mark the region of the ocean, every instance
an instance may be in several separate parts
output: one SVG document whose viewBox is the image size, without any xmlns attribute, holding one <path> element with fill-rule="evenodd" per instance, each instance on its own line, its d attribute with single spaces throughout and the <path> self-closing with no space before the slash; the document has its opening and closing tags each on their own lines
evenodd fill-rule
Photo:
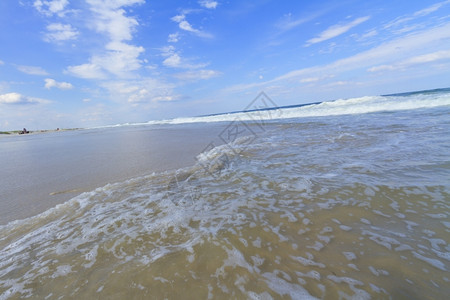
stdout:
<svg viewBox="0 0 450 300">
<path fill-rule="evenodd" d="M 447 299 L 450 292 L 450 88 L 412 93 L 344 99 L 301 106 L 277 107 L 275 100 L 262 92 L 240 112 L 71 131 L 0 138 L 1 163 L 0 206 L 0 299 L 283 299 Z"/>
</svg>

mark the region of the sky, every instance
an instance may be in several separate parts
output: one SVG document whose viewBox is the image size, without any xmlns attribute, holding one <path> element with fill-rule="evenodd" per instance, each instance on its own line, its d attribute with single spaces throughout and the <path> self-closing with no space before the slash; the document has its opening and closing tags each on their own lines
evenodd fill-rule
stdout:
<svg viewBox="0 0 450 300">
<path fill-rule="evenodd" d="M 336 0 L 298 1 L 276 0 L 200 0 L 186 1 L 164 0 L 1 0 L 0 5 L 0 130 L 75 128 L 140 122 L 242 110 L 262 91 L 279 106 L 419 90 L 450 87 L 450 1 L 404 0 Z"/>
</svg>

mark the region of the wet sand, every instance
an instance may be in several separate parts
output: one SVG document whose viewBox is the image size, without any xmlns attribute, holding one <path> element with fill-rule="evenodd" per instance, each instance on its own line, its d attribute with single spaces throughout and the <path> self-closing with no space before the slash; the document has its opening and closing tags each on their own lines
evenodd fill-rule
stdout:
<svg viewBox="0 0 450 300">
<path fill-rule="evenodd" d="M 168 125 L 164 126 L 143 126 L 52 132 L 38 134 L 2 136 L 0 140 L 0 163 L 2 167 L 0 171 L 0 225 L 18 219 L 30 217 L 66 201 L 83 192 L 87 192 L 110 183 L 120 182 L 132 178 L 158 172 L 186 167 L 194 164 L 197 156 L 211 143 L 218 146 L 221 142 L 218 135 L 227 124 L 207 124 L 209 126 L 192 124 L 187 126 Z"/>
</svg>

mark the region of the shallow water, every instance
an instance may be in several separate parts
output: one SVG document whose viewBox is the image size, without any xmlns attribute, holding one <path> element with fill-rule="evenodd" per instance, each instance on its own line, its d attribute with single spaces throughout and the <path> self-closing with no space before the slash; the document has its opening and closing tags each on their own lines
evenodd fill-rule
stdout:
<svg viewBox="0 0 450 300">
<path fill-rule="evenodd" d="M 222 124 L 211 124 L 207 127 L 193 124 L 182 126 L 173 126 L 157 125 L 149 127 L 137 126 L 129 126 L 111 129 L 105 128 L 38 134 L 0 137 L 0 179 L 0 225 L 19 219 L 33 216 L 66 201 L 83 192 L 87 192 L 104 185 L 157 172 L 189 166 L 195 164 L 195 156 L 203 150 L 204 144 L 214 138 L 221 129 Z"/>
<path fill-rule="evenodd" d="M 450 110 L 448 106 L 376 113 L 274 120 L 263 123 L 237 122 L 225 127 L 198 157 L 195 164 L 181 169 L 156 173 L 101 187 L 82 194 L 38 216 L 0 226 L 0 299 L 31 298 L 57 299 L 63 296 L 76 298 L 227 299 L 233 298 L 270 299 L 290 298 L 295 299 L 445 299 L 450 292 L 449 202 L 450 198 Z M 225 142 L 227 138 L 233 141 L 218 146 L 218 139 Z M 233 131 L 238 123 L 241 129 Z"/>
</svg>

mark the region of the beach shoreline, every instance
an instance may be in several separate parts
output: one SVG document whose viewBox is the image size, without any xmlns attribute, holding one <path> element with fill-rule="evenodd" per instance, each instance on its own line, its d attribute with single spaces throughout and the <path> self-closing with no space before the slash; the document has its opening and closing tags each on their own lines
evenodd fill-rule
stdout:
<svg viewBox="0 0 450 300">
<path fill-rule="evenodd" d="M 194 124 L 186 127 L 173 125 L 163 126 L 133 126 L 122 128 L 113 128 L 49 131 L 32 133 L 25 135 L 11 135 L 18 138 L 4 140 L 0 145 L 3 155 L 0 159 L 3 167 L 1 172 L 4 179 L 0 184 L 1 197 L 0 208 L 0 225 L 16 220 L 33 216 L 64 202 L 84 192 L 88 192 L 104 185 L 123 181 L 157 172 L 174 170 L 194 165 L 197 157 L 213 140 L 216 146 L 223 142 L 217 137 L 225 125 L 217 123 L 206 128 Z"/>
<path fill-rule="evenodd" d="M 30 130 L 26 133 L 21 133 L 24 131 L 22 130 L 16 130 L 4 131 L 0 131 L 0 136 L 5 136 L 12 135 L 10 136 L 21 135 L 30 135 L 37 134 L 48 133 L 63 132 L 68 131 L 83 130 L 83 128 L 75 128 L 61 129 L 57 128 L 59 129 L 50 129 L 34 130 Z"/>
</svg>

